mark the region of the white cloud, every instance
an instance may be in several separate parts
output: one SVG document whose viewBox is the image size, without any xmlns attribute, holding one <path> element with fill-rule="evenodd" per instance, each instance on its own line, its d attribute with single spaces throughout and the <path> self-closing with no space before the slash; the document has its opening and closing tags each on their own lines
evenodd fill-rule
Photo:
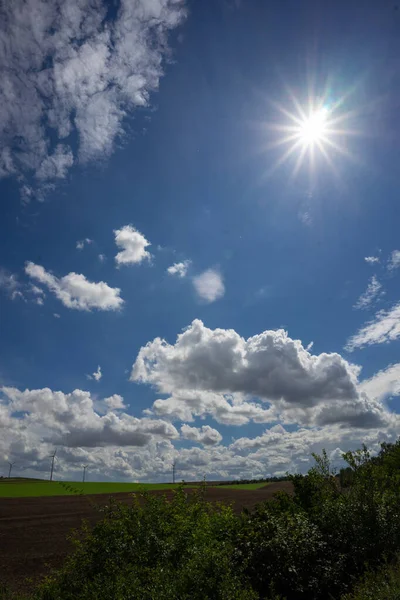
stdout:
<svg viewBox="0 0 400 600">
<path fill-rule="evenodd" d="M 388 270 L 392 270 L 396 269 L 400 267 L 400 250 L 393 250 L 390 256 L 390 258 L 388 262 Z"/>
<path fill-rule="evenodd" d="M 84 238 L 83 240 L 80 240 L 76 242 L 76 249 L 81 250 L 83 249 L 85 245 L 89 245 L 93 243 L 93 240 L 92 240 L 88 238 Z"/>
<path fill-rule="evenodd" d="M 107 407 L 112 410 L 122 410 L 126 408 L 126 406 L 124 403 L 123 397 L 117 394 L 115 394 L 105 399 L 104 398 L 104 402 Z"/>
<path fill-rule="evenodd" d="M 366 262 L 371 265 L 376 264 L 374 263 L 379 263 L 380 261 L 379 257 L 375 256 L 366 256 L 368 257 L 364 257 L 365 262 Z"/>
<path fill-rule="evenodd" d="M 57 313 L 53 313 L 53 316 L 58 319 L 60 318 L 60 315 Z"/>
<path fill-rule="evenodd" d="M 138 264 L 145 260 L 151 260 L 151 254 L 145 249 L 151 245 L 143 235 L 131 225 L 127 225 L 118 230 L 114 230 L 116 245 L 123 250 L 118 252 L 115 258 L 118 265 L 125 264 Z"/>
<path fill-rule="evenodd" d="M 379 400 L 383 400 L 389 397 L 400 395 L 400 363 L 390 365 L 377 373 L 370 378 L 361 382 L 360 387 L 368 396 Z"/>
<path fill-rule="evenodd" d="M 375 275 L 373 275 L 370 280 L 367 287 L 366 291 L 361 295 L 354 306 L 354 308 L 359 309 L 366 309 L 370 307 L 374 302 L 384 295 L 385 292 L 382 291 L 382 284 L 380 283 Z"/>
<path fill-rule="evenodd" d="M 223 297 L 225 293 L 225 288 L 221 274 L 217 271 L 213 269 L 208 269 L 199 275 L 194 277 L 193 278 L 193 284 L 196 292 L 199 297 L 209 303 L 213 302 Z"/>
<path fill-rule="evenodd" d="M 160 78 L 163 74 L 163 58 L 168 53 L 167 42 L 168 33 L 179 25 L 185 17 L 184 1 L 180 0 L 158 0 L 154 2 L 121 0 L 114 16 L 109 16 L 107 2 L 100 0 L 76 0 L 72 4 L 56 0 L 49 2 L 42 0 L 15 0 L 4 4 L 0 10 L 0 35 L 2 50 L 0 58 L 1 87 L 0 94 L 0 178 L 15 174 L 21 182 L 21 191 L 26 201 L 30 201 L 37 183 L 43 184 L 42 192 L 49 188 L 49 182 L 65 178 L 73 163 L 102 160 L 113 152 L 117 138 L 124 134 L 124 118 L 137 108 L 149 105 L 149 93 L 157 90 Z M 69 142 L 70 136 L 77 140 L 77 152 Z"/>
<path fill-rule="evenodd" d="M 358 332 L 349 339 L 346 344 L 345 349 L 351 352 L 355 349 L 375 344 L 379 344 L 393 341 L 400 337 L 400 302 L 388 310 L 382 310 L 376 313 L 375 317 L 360 328 Z"/>
<path fill-rule="evenodd" d="M 100 365 L 99 364 L 96 371 L 89 375 L 86 375 L 87 379 L 92 380 L 99 381 L 102 377 L 102 373 Z"/>
<path fill-rule="evenodd" d="M 66 307 L 79 310 L 89 311 L 94 308 L 101 310 L 118 310 L 123 305 L 123 301 L 120 295 L 120 289 L 110 287 L 104 282 L 100 282 L 94 283 L 87 280 L 84 275 L 72 272 L 62 278 L 58 278 L 46 270 L 41 266 L 27 261 L 25 268 L 25 272 L 32 278 L 47 286 Z"/>
<path fill-rule="evenodd" d="M 71 148 L 62 144 L 57 145 L 53 154 L 45 157 L 36 172 L 36 177 L 40 180 L 45 180 L 64 179 L 67 175 L 68 171 L 73 164 L 74 160 Z"/>
<path fill-rule="evenodd" d="M 103 263 L 106 259 L 106 256 L 103 254 L 99 254 L 98 257 L 99 261 Z"/>
<path fill-rule="evenodd" d="M 97 447 L 114 445 L 123 446 L 144 446 L 154 438 L 170 440 L 178 438 L 179 434 L 173 425 L 159 419 L 137 418 L 125 413 L 116 413 L 114 409 L 123 407 L 123 399 L 116 395 L 104 400 L 111 410 L 101 416 L 95 409 L 95 405 L 89 392 L 76 390 L 68 394 L 47 388 L 21 391 L 16 388 L 4 387 L 0 389 L 4 397 L 0 401 L 0 406 L 17 429 L 28 429 L 33 437 L 38 436 L 40 440 L 50 444 L 71 447 Z M 15 413 L 23 413 L 22 417 L 14 417 Z"/>
<path fill-rule="evenodd" d="M 265 409 L 260 403 L 245 400 L 241 394 L 222 394 L 192 390 L 175 391 L 172 396 L 166 399 L 158 399 L 154 402 L 151 410 L 147 409 L 143 412 L 149 416 L 155 415 L 172 420 L 188 421 L 193 422 L 196 416 L 203 418 L 207 415 L 212 416 L 219 424 L 234 426 L 242 426 L 252 421 L 256 423 L 268 423 L 277 420 L 277 413 L 271 408 Z"/>
<path fill-rule="evenodd" d="M 169 267 L 167 269 L 168 274 L 173 275 L 175 275 L 181 278 L 183 278 L 186 276 L 191 263 L 190 259 L 185 261 L 177 263 L 175 263 Z"/>
<path fill-rule="evenodd" d="M 2 290 L 13 300 L 20 298 L 25 299 L 22 291 L 22 287 L 16 275 L 6 270 L 7 269 L 0 268 L 0 290 Z"/>
<path fill-rule="evenodd" d="M 215 445 L 219 443 L 222 439 L 221 434 L 217 430 L 210 427 L 206 425 L 200 428 L 192 427 L 184 423 L 181 428 L 181 433 L 183 438 L 192 441 L 208 446 L 209 445 Z"/>
<path fill-rule="evenodd" d="M 310 354 L 299 340 L 292 340 L 284 330 L 266 331 L 247 339 L 240 337 L 234 330 L 208 329 L 197 319 L 178 336 L 175 346 L 157 338 L 141 348 L 132 369 L 131 380 L 154 385 L 162 394 L 170 394 L 169 398 L 156 400 L 151 411 L 158 415 L 190 421 L 195 416 L 211 415 L 219 422 L 239 425 L 252 420 L 259 422 L 281 421 L 287 423 L 301 423 L 307 425 L 322 425 L 338 423 L 363 427 L 372 427 L 385 424 L 386 416 L 381 405 L 360 392 L 358 385 L 359 367 L 351 364 L 337 353 Z M 264 410 L 259 403 L 253 402 L 255 397 L 269 404 Z"/>
</svg>

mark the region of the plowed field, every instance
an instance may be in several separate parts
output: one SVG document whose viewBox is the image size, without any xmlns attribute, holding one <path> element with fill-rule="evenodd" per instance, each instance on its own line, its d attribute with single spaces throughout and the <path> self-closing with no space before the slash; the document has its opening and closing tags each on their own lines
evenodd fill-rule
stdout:
<svg viewBox="0 0 400 600">
<path fill-rule="evenodd" d="M 93 504 L 104 505 L 110 497 L 102 494 L 87 496 L 65 496 L 22 498 L 0 498 L 0 583 L 5 583 L 18 592 L 31 589 L 39 580 L 53 569 L 62 565 L 64 559 L 71 550 L 71 546 L 66 537 L 71 530 L 80 526 L 83 518 L 94 524 L 101 516 Z M 257 490 L 249 490 L 229 489 L 230 486 L 209 487 L 206 492 L 206 499 L 213 502 L 233 503 L 235 512 L 240 512 L 245 507 L 251 510 L 258 503 L 272 498 L 274 493 L 279 490 L 292 491 L 291 482 L 276 482 Z M 131 503 L 132 494 L 119 493 L 112 496 L 120 502 Z M 172 491 L 155 491 L 150 493 L 171 495 Z"/>
</svg>

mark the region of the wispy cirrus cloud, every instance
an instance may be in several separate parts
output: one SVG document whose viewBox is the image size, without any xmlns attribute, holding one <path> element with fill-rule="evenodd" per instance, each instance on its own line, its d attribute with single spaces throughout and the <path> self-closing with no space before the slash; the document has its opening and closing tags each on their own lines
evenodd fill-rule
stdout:
<svg viewBox="0 0 400 600">
<path fill-rule="evenodd" d="M 400 267 L 400 250 L 393 250 L 391 253 L 388 263 L 388 270 L 392 270 L 396 269 Z"/>
<path fill-rule="evenodd" d="M 35 188 L 51 189 L 54 182 L 65 178 L 73 164 L 102 160 L 113 152 L 117 138 L 124 134 L 124 118 L 136 109 L 149 104 L 150 93 L 156 90 L 163 72 L 163 58 L 166 54 L 168 33 L 183 21 L 186 13 L 183 0 L 160 0 L 156 2 L 121 0 L 113 17 L 105 0 L 75 0 L 71 2 L 36 0 L 6 0 L 0 4 L 0 71 L 2 83 L 0 95 L 0 178 L 15 175 L 21 182 L 21 194 L 27 202 L 35 195 Z"/>
<path fill-rule="evenodd" d="M 385 343 L 396 340 L 400 337 L 400 303 L 398 303 L 390 309 L 377 312 L 374 318 L 361 327 L 357 333 L 350 337 L 346 344 L 345 349 L 351 352 L 356 349 L 371 345 Z"/>
<path fill-rule="evenodd" d="M 377 278 L 375 274 L 371 278 L 365 291 L 359 298 L 355 304 L 354 308 L 363 310 L 368 308 L 372 306 L 374 302 L 375 302 L 384 295 L 385 292 L 382 289 L 382 285 Z"/>
</svg>

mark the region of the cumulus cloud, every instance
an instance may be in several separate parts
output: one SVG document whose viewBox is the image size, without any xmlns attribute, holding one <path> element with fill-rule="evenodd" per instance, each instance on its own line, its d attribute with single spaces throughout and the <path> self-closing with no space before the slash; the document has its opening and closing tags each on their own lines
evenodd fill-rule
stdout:
<svg viewBox="0 0 400 600">
<path fill-rule="evenodd" d="M 181 428 L 181 433 L 183 438 L 192 441 L 203 444 L 205 446 L 218 444 L 222 439 L 221 434 L 217 430 L 210 427 L 206 425 L 200 428 L 192 427 L 184 423 Z"/>
<path fill-rule="evenodd" d="M 191 263 L 190 259 L 185 261 L 177 263 L 175 263 L 169 267 L 167 269 L 168 274 L 173 275 L 175 275 L 181 278 L 183 278 L 186 276 Z"/>
<path fill-rule="evenodd" d="M 374 263 L 379 263 L 380 261 L 379 257 L 375 256 L 366 256 L 368 257 L 364 257 L 365 262 L 366 262 L 371 265 L 376 264 Z"/>
<path fill-rule="evenodd" d="M 360 309 L 366 309 L 370 307 L 373 303 L 384 295 L 385 291 L 382 291 L 382 284 L 380 283 L 375 275 L 373 275 L 370 280 L 367 287 L 366 291 L 361 295 L 355 304 L 353 308 Z"/>
<path fill-rule="evenodd" d="M 86 375 L 87 379 L 92 380 L 99 381 L 102 377 L 102 373 L 100 365 L 97 368 L 97 370 L 91 374 Z"/>
<path fill-rule="evenodd" d="M 361 392 L 358 387 L 358 376 L 360 369 L 336 353 L 324 353 L 313 355 L 305 349 L 300 341 L 290 338 L 284 330 L 266 331 L 244 340 L 235 330 L 207 329 L 200 320 L 196 320 L 179 335 L 174 346 L 158 338 L 141 348 L 132 369 L 131 380 L 151 384 L 163 394 L 170 394 L 169 398 L 155 400 L 152 410 L 155 414 L 190 420 L 195 416 L 210 414 L 221 423 L 242 424 L 252 420 L 259 422 L 281 421 L 288 423 L 301 423 L 307 425 L 323 425 L 333 423 L 370 427 L 382 425 L 386 422 L 386 413 L 381 405 Z M 269 406 L 264 409 L 253 398 L 260 399 Z"/>
<path fill-rule="evenodd" d="M 390 256 L 388 263 L 388 270 L 392 270 L 396 269 L 400 267 L 400 250 L 393 250 Z"/>
<path fill-rule="evenodd" d="M 1 390 L 3 397 L 0 401 L 0 405 L 6 413 L 9 420 L 14 421 L 17 428 L 29 428 L 32 435 L 37 435 L 42 442 L 69 447 L 97 447 L 113 445 L 126 446 L 145 446 L 154 436 L 158 439 L 177 439 L 179 435 L 173 424 L 160 420 L 134 417 L 125 413 L 117 413 L 112 408 L 101 416 L 95 409 L 95 405 L 89 392 L 78 390 L 66 394 L 60 391 L 53 391 L 49 388 L 22 391 L 11 387 L 3 387 Z M 120 408 L 123 403 L 122 397 L 113 396 L 104 400 L 105 403 Z M 14 413 L 23 413 L 23 417 L 16 417 Z"/>
<path fill-rule="evenodd" d="M 225 293 L 225 288 L 221 274 L 217 271 L 213 269 L 209 269 L 198 275 L 192 278 L 193 284 L 198 297 L 207 302 L 211 303 L 223 297 Z"/>
<path fill-rule="evenodd" d="M 382 310 L 376 313 L 375 317 L 360 328 L 356 334 L 349 338 L 346 344 L 345 349 L 351 352 L 357 348 L 362 348 L 369 345 L 385 343 L 396 340 L 400 337 L 400 302 L 388 310 Z"/>
<path fill-rule="evenodd" d="M 76 242 L 76 249 L 81 250 L 83 249 L 85 245 L 89 245 L 93 243 L 93 240 L 92 240 L 88 238 L 84 238 L 83 240 L 80 240 Z"/>
<path fill-rule="evenodd" d="M 151 259 L 151 254 L 145 249 L 151 245 L 141 233 L 131 225 L 127 225 L 118 230 L 114 230 L 115 238 L 115 242 L 118 247 L 122 249 L 120 252 L 118 252 L 115 258 L 117 265 L 126 264 L 140 264 L 142 261 Z"/>
<path fill-rule="evenodd" d="M 117 310 L 122 307 L 123 301 L 120 295 L 120 289 L 110 287 L 104 282 L 93 283 L 86 279 L 84 275 L 72 272 L 62 278 L 58 278 L 51 273 L 47 271 L 41 266 L 28 261 L 25 267 L 25 271 L 28 276 L 47 286 L 50 291 L 67 307 L 72 309 L 89 311 L 94 308 L 100 310 Z"/>
<path fill-rule="evenodd" d="M 151 409 L 144 410 L 145 414 L 158 416 L 172 420 L 176 420 L 192 422 L 197 417 L 204 418 L 207 414 L 220 424 L 234 426 L 241 426 L 250 422 L 259 423 L 274 422 L 277 418 L 277 412 L 271 408 L 266 409 L 258 402 L 245 400 L 242 394 L 222 394 L 193 390 L 175 391 L 169 398 L 156 400 Z"/>
<path fill-rule="evenodd" d="M 157 90 L 163 71 L 163 59 L 168 50 L 167 43 L 168 34 L 182 22 L 185 16 L 184 0 L 159 0 L 155 2 L 122 0 L 113 14 L 109 12 L 107 3 L 102 0 L 76 0 L 72 4 L 56 0 L 7 0 L 0 5 L 0 37 L 1 43 L 0 70 L 2 82 L 0 93 L 0 178 L 15 175 L 21 182 L 21 192 L 26 202 L 30 200 L 37 185 L 49 189 L 53 182 L 66 177 L 71 166 L 76 162 L 84 163 L 105 158 L 113 152 L 117 138 L 124 133 L 124 119 L 137 108 L 149 105 L 149 93 Z"/>
</svg>

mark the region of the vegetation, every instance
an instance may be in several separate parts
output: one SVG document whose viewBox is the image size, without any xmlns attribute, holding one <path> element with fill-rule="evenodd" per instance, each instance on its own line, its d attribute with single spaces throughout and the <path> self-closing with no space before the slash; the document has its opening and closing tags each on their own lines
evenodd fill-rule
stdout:
<svg viewBox="0 0 400 600">
<path fill-rule="evenodd" d="M 158 490 L 177 489 L 180 484 L 153 484 L 131 483 L 105 482 L 91 482 L 79 483 L 75 482 L 37 481 L 20 483 L 18 480 L 11 483 L 6 483 L 8 479 L 4 479 L 4 481 L 0 481 L 0 497 L 32 497 L 64 495 L 74 495 L 78 493 L 87 494 L 112 494 L 122 492 L 135 492 L 146 489 L 151 490 Z"/>
<path fill-rule="evenodd" d="M 397 562 L 400 551 L 400 442 L 393 445 L 383 444 L 377 457 L 371 457 L 366 447 L 343 455 L 350 468 L 343 474 L 345 486 L 340 486 L 340 478 L 334 477 L 326 453 L 314 455 L 315 465 L 308 474 L 290 476 L 294 486 L 294 496 L 279 492 L 273 501 L 260 504 L 255 511 L 236 516 L 229 506 L 214 506 L 204 501 L 204 488 L 192 495 L 187 495 L 182 487 L 176 490 L 172 501 L 143 492 L 135 497 L 131 507 L 113 503 L 105 509 L 103 519 L 90 531 L 88 527 L 75 537 L 76 550 L 60 572 L 49 578 L 32 596 L 30 600 L 148 600 L 158 598 L 169 600 L 251 600 L 255 599 L 318 600 L 400 600 L 400 570 Z"/>
<path fill-rule="evenodd" d="M 253 486 L 263 487 L 266 483 L 284 481 L 288 479 L 287 473 L 285 476 L 279 477 L 272 477 L 253 479 L 245 479 L 229 481 L 223 481 L 217 484 L 223 486 L 233 486 L 236 488 L 241 487 L 248 486 L 252 485 Z M 252 487 L 251 489 L 257 489 L 257 487 Z"/>
</svg>

